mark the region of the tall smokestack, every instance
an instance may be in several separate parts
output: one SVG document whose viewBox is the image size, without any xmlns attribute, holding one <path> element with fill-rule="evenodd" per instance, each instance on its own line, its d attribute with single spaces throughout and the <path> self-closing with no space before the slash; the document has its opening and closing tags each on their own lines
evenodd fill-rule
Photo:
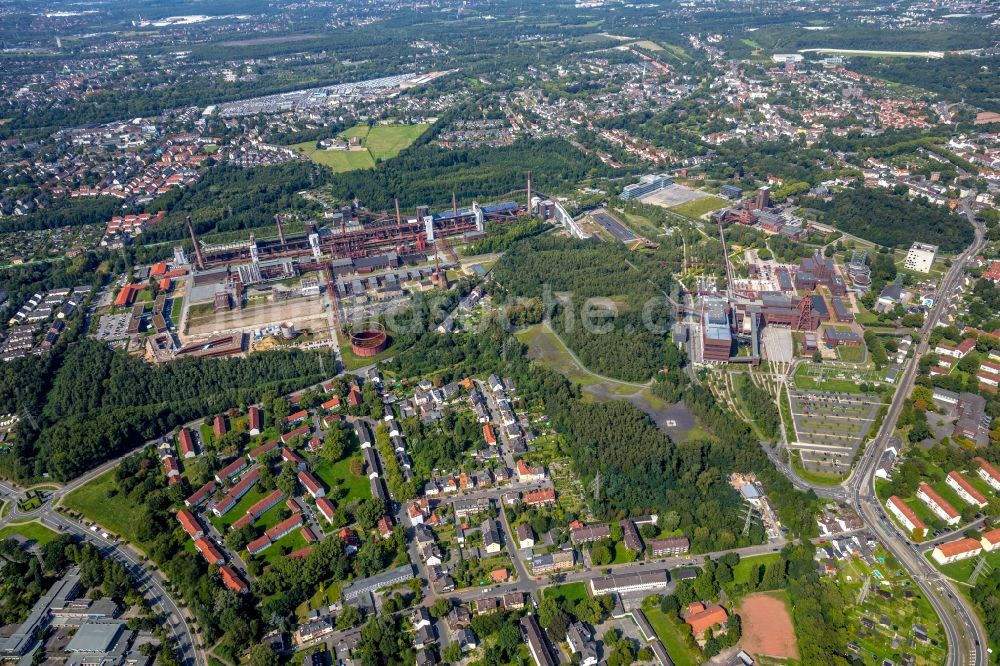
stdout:
<svg viewBox="0 0 1000 666">
<path fill-rule="evenodd" d="M 527 209 L 530 215 L 531 211 L 532 188 L 531 183 L 531 174 L 530 170 L 527 174 Z"/>
<path fill-rule="evenodd" d="M 202 254 L 193 227 L 190 215 L 186 217 L 186 221 L 192 244 L 193 244 L 193 249 L 195 256 L 195 264 L 199 270 L 205 270 L 205 266 Z"/>
<path fill-rule="evenodd" d="M 398 198 L 394 198 L 395 207 L 396 221 L 397 227 L 401 226 L 401 215 L 400 211 Z"/>
<path fill-rule="evenodd" d="M 281 246 L 284 247 L 286 243 L 285 238 L 282 227 L 280 214 L 275 214 L 275 220 Z"/>
<path fill-rule="evenodd" d="M 455 192 L 453 191 L 452 195 L 452 199 L 453 215 L 457 216 L 457 201 Z"/>
</svg>

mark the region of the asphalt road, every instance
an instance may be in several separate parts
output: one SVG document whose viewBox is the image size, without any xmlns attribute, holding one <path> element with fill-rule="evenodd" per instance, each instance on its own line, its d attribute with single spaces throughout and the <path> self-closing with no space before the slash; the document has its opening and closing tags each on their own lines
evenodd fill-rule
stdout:
<svg viewBox="0 0 1000 666">
<path fill-rule="evenodd" d="M 987 652 L 988 637 L 970 602 L 924 558 L 918 546 L 913 545 L 886 517 L 876 497 L 874 471 L 894 430 L 902 408 L 913 386 L 921 356 L 928 352 L 930 334 L 940 317 L 948 297 L 959 285 L 966 265 L 982 248 L 984 241 L 984 228 L 977 224 L 974 243 L 953 261 L 952 266 L 941 282 L 940 295 L 929 313 L 914 355 L 906 366 L 877 438 L 868 445 L 861 459 L 844 485 L 855 508 L 879 539 L 910 573 L 938 614 L 946 631 L 949 647 L 947 664 L 984 666 L 990 662 Z"/>
</svg>

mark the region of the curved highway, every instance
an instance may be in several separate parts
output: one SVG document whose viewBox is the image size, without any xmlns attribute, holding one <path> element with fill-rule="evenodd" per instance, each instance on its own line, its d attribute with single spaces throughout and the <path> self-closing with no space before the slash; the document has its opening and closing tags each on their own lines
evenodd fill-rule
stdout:
<svg viewBox="0 0 1000 666">
<path fill-rule="evenodd" d="M 939 318 L 948 299 L 963 278 L 965 265 L 983 248 L 985 233 L 981 224 L 975 226 L 975 240 L 963 253 L 954 259 L 951 267 L 941 282 L 937 300 L 928 315 L 913 357 L 909 360 L 878 435 L 867 447 L 848 479 L 843 484 L 853 506 L 879 539 L 910 573 L 938 614 L 947 635 L 949 651 L 947 664 L 952 665 L 986 666 L 989 662 L 987 634 L 971 603 L 956 589 L 952 582 L 937 571 L 916 546 L 889 521 L 876 495 L 874 471 L 883 454 L 916 377 L 920 357 L 928 352 L 930 334 Z"/>
</svg>

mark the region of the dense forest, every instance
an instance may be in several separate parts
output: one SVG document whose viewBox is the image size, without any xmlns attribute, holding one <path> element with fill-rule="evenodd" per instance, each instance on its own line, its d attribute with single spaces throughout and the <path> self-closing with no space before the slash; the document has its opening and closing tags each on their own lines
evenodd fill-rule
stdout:
<svg viewBox="0 0 1000 666">
<path fill-rule="evenodd" d="M 957 251 L 963 249 L 972 242 L 974 233 L 971 224 L 943 207 L 932 204 L 920 199 L 908 199 L 897 196 L 884 189 L 868 188 L 844 189 L 827 202 L 812 199 L 802 202 L 807 206 L 822 211 L 821 221 L 828 223 L 846 232 L 881 245 L 893 247 L 909 247 L 912 242 L 917 241 L 938 245 L 942 251 Z"/>
<path fill-rule="evenodd" d="M 274 352 L 237 359 L 184 360 L 153 367 L 125 354 L 112 351 L 96 341 L 82 340 L 68 349 L 57 367 L 41 358 L 34 363 L 23 363 L 0 375 L 0 396 L 4 397 L 3 412 L 16 411 L 17 406 L 32 408 L 36 416 L 19 424 L 10 473 L 19 480 L 28 480 L 46 473 L 63 482 L 108 459 L 192 419 L 260 400 L 264 394 L 280 394 L 322 380 L 317 353 Z M 25 405 L 24 392 L 39 400 L 35 405 Z"/>
<path fill-rule="evenodd" d="M 553 328 L 587 368 L 595 372 L 624 380 L 641 382 L 648 380 L 663 367 L 679 367 L 682 362 L 680 353 L 665 335 L 670 325 L 671 310 L 664 297 L 673 285 L 669 268 L 640 254 L 631 253 L 621 244 L 571 240 L 542 236 L 518 243 L 506 253 L 493 269 L 495 284 L 491 288 L 498 300 L 513 304 L 522 299 L 531 299 L 541 307 L 533 312 L 535 319 L 548 317 Z"/>
<path fill-rule="evenodd" d="M 399 197 L 400 205 L 407 208 L 423 205 L 449 205 L 454 192 L 459 201 L 487 200 L 525 189 L 528 170 L 533 173 L 533 187 L 539 192 L 559 192 L 575 186 L 584 179 L 611 175 L 614 170 L 595 157 L 583 153 L 562 139 L 520 139 L 510 146 L 498 148 L 467 150 L 445 150 L 429 144 L 430 131 L 408 149 L 373 170 L 352 171 L 331 176 L 330 181 L 333 194 L 345 202 L 356 197 L 369 208 L 375 210 L 390 210 L 393 205 L 393 197 Z"/>
<path fill-rule="evenodd" d="M 99 223 L 106 223 L 121 207 L 121 202 L 115 197 L 102 196 L 98 197 L 72 198 L 60 200 L 50 207 L 41 208 L 28 215 L 22 216 L 0 217 L 0 232 L 9 232 L 31 230 L 40 230 Z"/>
<path fill-rule="evenodd" d="M 851 62 L 852 69 L 878 78 L 914 86 L 933 92 L 950 102 L 963 102 L 992 111 L 1000 112 L 1000 77 L 996 76 L 1000 64 L 1000 56 L 983 57 L 968 55 L 949 55 L 942 59 L 929 60 L 922 66 L 915 66 L 913 59 L 854 58 Z"/>
<path fill-rule="evenodd" d="M 147 212 L 167 211 L 166 219 L 144 231 L 141 240 L 145 244 L 188 239 L 185 219 L 189 214 L 197 233 L 229 231 L 263 227 L 274 228 L 274 215 L 278 213 L 287 214 L 318 215 L 319 207 L 296 194 L 312 186 L 321 184 L 328 172 L 308 163 L 295 161 L 268 167 L 245 168 L 229 165 L 217 165 L 205 172 L 204 178 L 192 188 L 175 188 L 154 200 L 146 208 Z"/>
</svg>

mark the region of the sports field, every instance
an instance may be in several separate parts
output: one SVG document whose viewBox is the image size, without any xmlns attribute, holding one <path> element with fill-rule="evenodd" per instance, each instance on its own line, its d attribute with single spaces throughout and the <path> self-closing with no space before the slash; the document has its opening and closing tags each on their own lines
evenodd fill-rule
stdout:
<svg viewBox="0 0 1000 666">
<path fill-rule="evenodd" d="M 429 124 L 399 125 L 377 125 L 370 128 L 365 124 L 360 124 L 341 132 L 339 136 L 346 139 L 360 138 L 362 149 L 346 150 L 335 150 L 317 149 L 315 141 L 306 141 L 289 146 L 315 162 L 328 167 L 338 173 L 361 169 L 374 168 L 376 160 L 390 159 L 409 146 L 428 129 Z"/>
<path fill-rule="evenodd" d="M 743 623 L 743 639 L 740 646 L 752 656 L 759 658 L 766 657 L 799 660 L 799 655 L 795 634 L 788 606 L 787 596 L 783 591 L 752 594 L 744 598 L 737 611 Z"/>
<path fill-rule="evenodd" d="M 328 167 L 337 173 L 374 167 L 374 161 L 370 153 L 366 150 L 357 150 L 353 151 L 343 150 L 333 150 L 317 149 L 314 141 L 308 141 L 290 146 L 295 150 L 317 163 Z"/>
</svg>

